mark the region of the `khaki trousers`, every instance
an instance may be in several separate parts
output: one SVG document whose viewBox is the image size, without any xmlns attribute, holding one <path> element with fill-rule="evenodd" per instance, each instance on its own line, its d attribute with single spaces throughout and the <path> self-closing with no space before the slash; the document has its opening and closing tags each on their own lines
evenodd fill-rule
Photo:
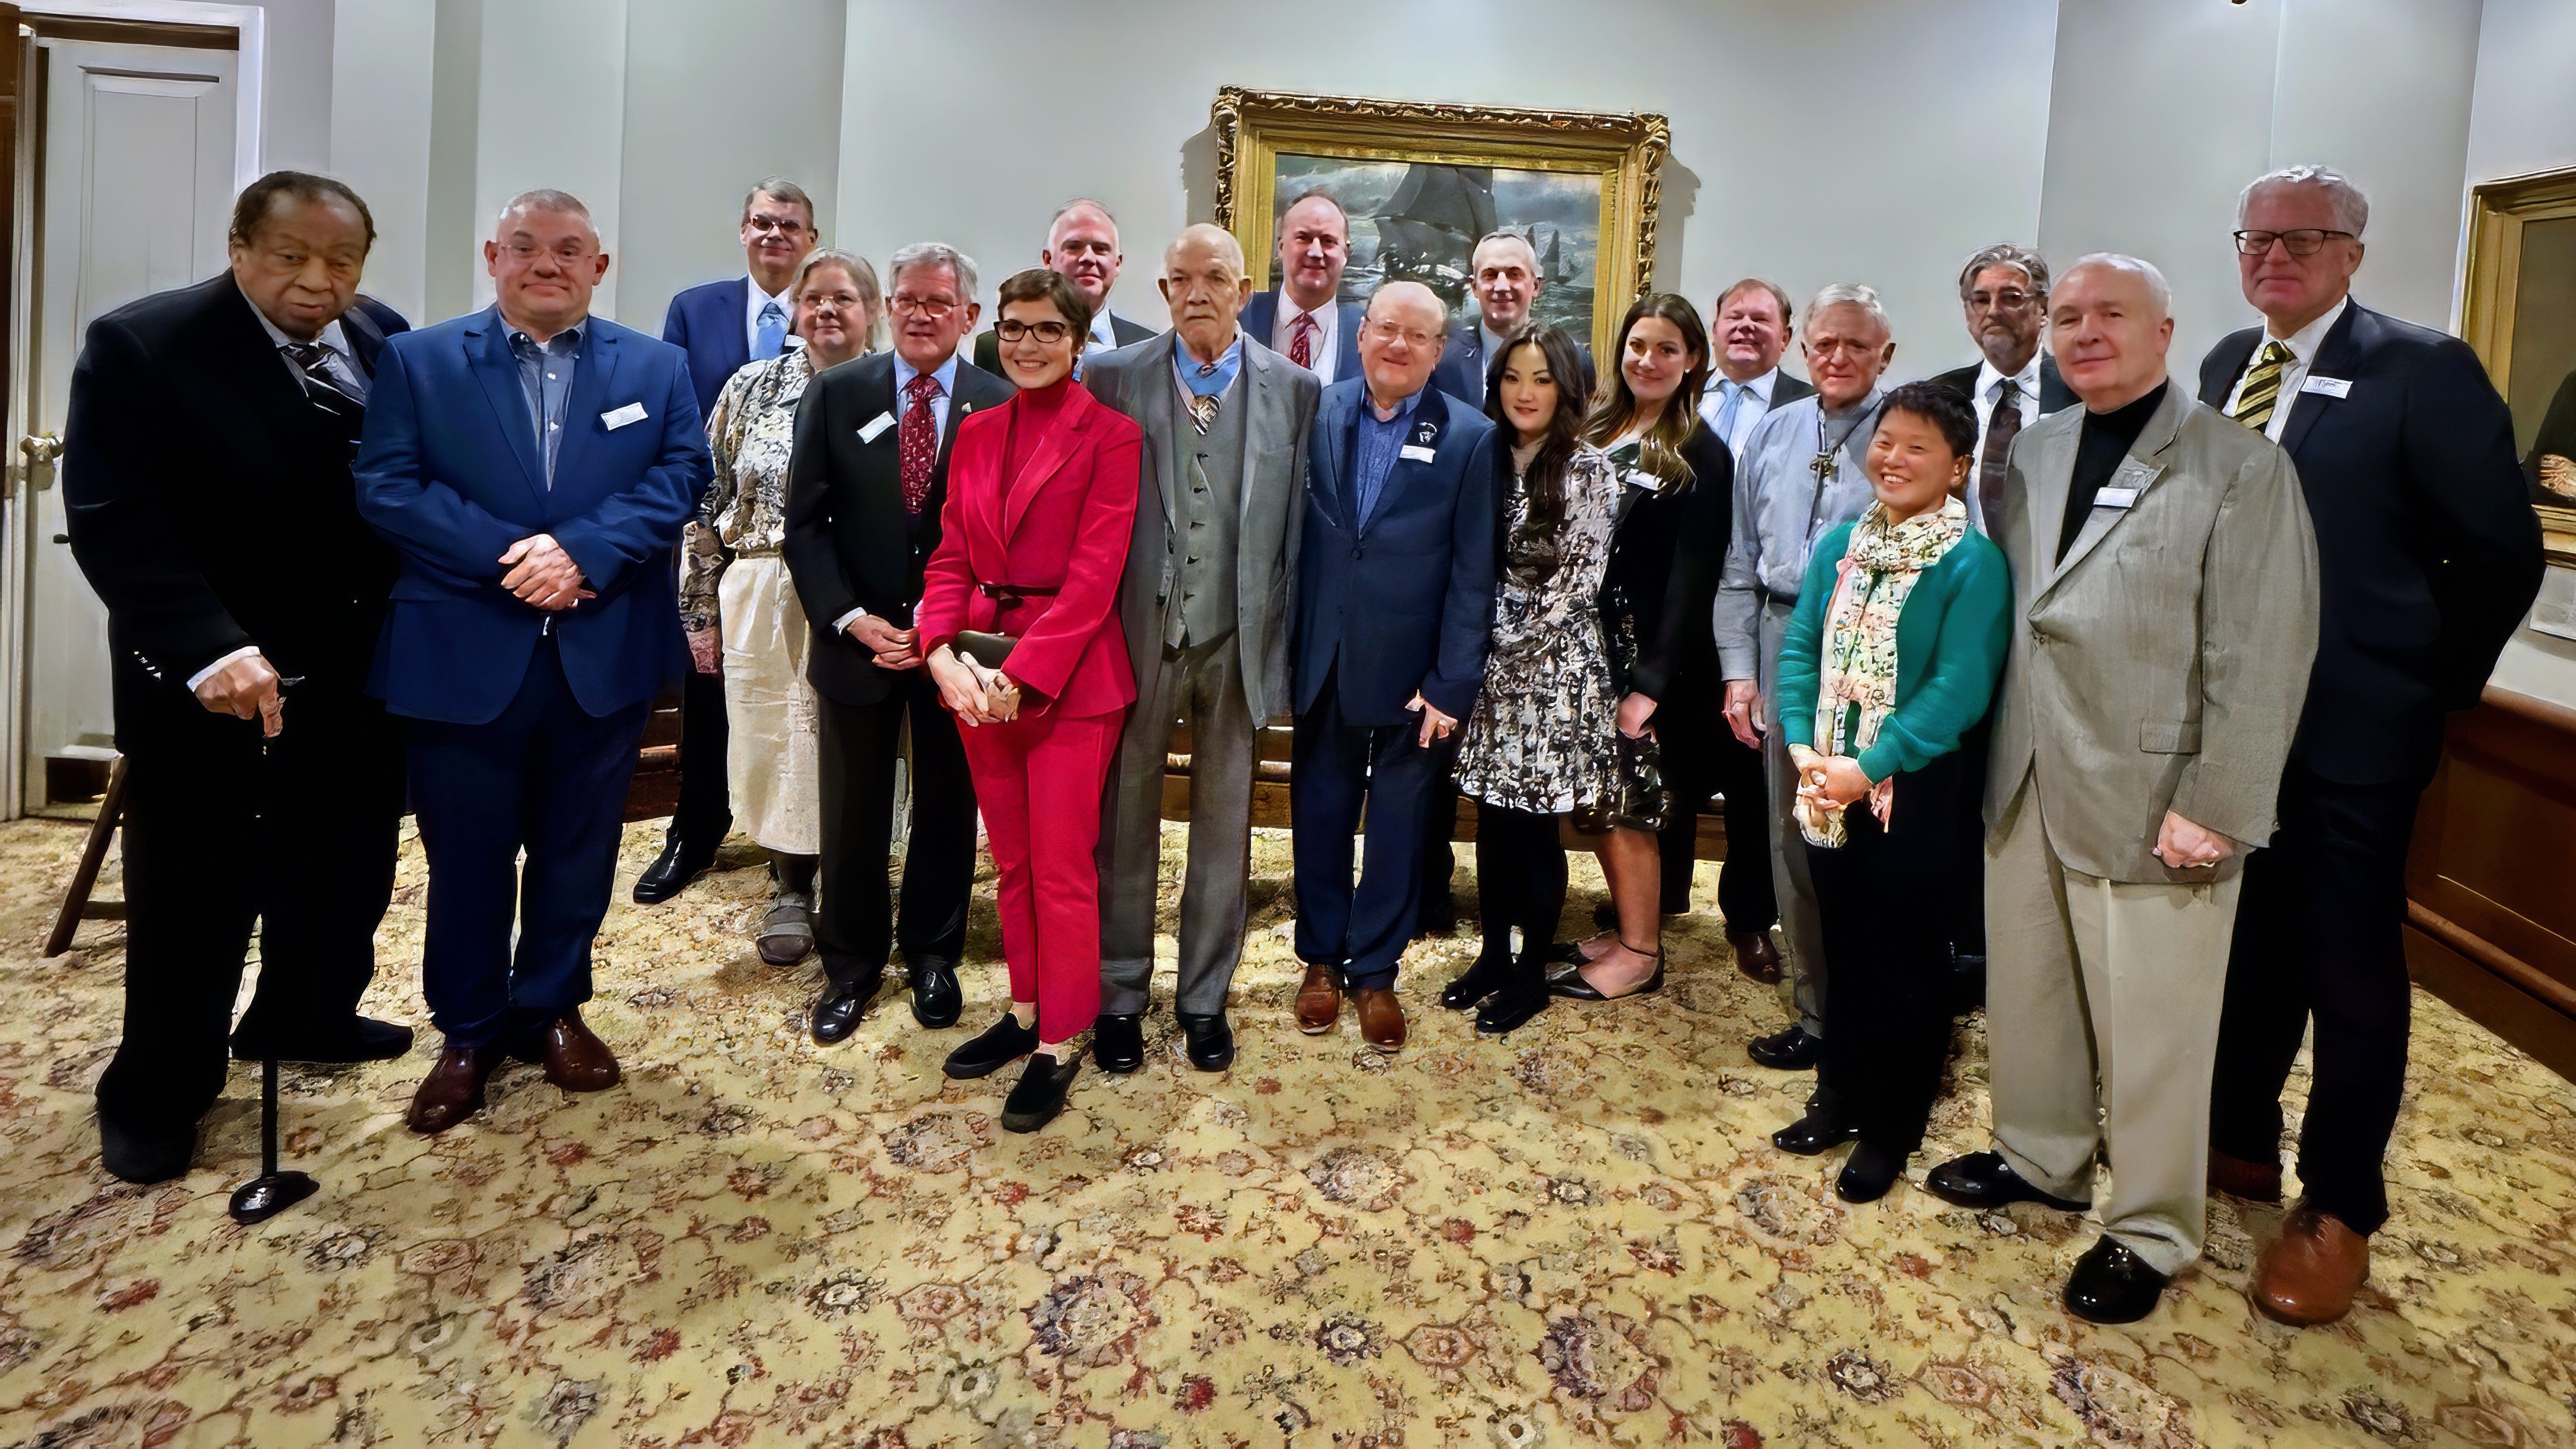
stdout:
<svg viewBox="0 0 2576 1449">
<path fill-rule="evenodd" d="M 2021 1177 L 2054 1197 L 2091 1200 L 2097 1141 L 2108 1144 L 2112 1187 L 2099 1212 L 2106 1230 L 2161 1273 L 2175 1274 L 2198 1258 L 2204 1238 L 2209 1099 L 2224 981 L 2242 874 L 2204 885 L 2129 884 L 2095 878 L 2063 865 L 2049 842 L 2034 784 L 2026 778 L 1987 846 L 1988 1031 L 1995 1148 Z"/>
<path fill-rule="evenodd" d="M 1762 752 L 1769 793 L 1769 847 L 1782 943 L 1783 972 L 1799 1023 L 1811 1035 L 1825 1036 L 1827 964 L 1821 921 L 1804 839 L 1792 809 L 1798 783 L 1794 765 L 1782 740 L 1777 689 L 1778 660 L 1794 605 L 1767 601 L 1759 623 L 1762 707 L 1769 725 L 1762 736 Z"/>
</svg>

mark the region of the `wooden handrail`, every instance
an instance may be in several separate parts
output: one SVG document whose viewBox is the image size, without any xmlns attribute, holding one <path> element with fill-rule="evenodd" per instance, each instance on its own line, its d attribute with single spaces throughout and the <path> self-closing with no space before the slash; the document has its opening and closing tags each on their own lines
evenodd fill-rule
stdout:
<svg viewBox="0 0 2576 1449">
<path fill-rule="evenodd" d="M 2483 690 L 2482 701 L 2500 710 L 2538 724 L 2571 734 L 2576 734 L 2576 708 L 2490 684 Z"/>
<path fill-rule="evenodd" d="M 2569 1017 L 2576 1017 L 2576 988 L 2553 978 L 2527 962 L 2410 898 L 2407 904 L 2407 923 Z"/>
</svg>

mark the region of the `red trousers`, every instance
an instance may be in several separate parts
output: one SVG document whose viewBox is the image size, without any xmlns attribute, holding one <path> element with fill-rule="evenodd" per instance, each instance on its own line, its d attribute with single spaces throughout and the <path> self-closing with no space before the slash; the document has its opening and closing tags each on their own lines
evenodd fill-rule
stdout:
<svg viewBox="0 0 2576 1449">
<path fill-rule="evenodd" d="M 1032 717 L 996 725 L 958 726 L 997 873 L 999 917 L 1014 1002 L 1036 1001 L 1041 1041 L 1063 1042 L 1094 1024 L 1100 1005 L 1099 867 L 1095 856 L 1104 784 L 1122 732 L 1123 711 L 1071 718 Z"/>
</svg>

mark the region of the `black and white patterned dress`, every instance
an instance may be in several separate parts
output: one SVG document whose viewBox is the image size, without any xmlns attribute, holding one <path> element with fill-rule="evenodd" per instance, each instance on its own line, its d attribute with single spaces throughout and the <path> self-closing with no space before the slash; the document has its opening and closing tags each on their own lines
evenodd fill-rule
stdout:
<svg viewBox="0 0 2576 1449">
<path fill-rule="evenodd" d="M 1534 586 L 1520 550 L 1509 548 L 1496 588 L 1493 633 L 1484 684 L 1463 731 L 1454 777 L 1460 792 L 1487 803 L 1533 813 L 1562 813 L 1618 796 L 1620 785 L 1616 731 L 1617 700 L 1600 627 L 1597 597 L 1607 563 L 1620 485 L 1615 466 L 1600 449 L 1582 444 L 1568 464 L 1563 517 L 1556 532 L 1557 567 Z M 1518 453 L 1506 520 L 1507 538 L 1517 538 L 1528 519 L 1529 499 Z"/>
</svg>

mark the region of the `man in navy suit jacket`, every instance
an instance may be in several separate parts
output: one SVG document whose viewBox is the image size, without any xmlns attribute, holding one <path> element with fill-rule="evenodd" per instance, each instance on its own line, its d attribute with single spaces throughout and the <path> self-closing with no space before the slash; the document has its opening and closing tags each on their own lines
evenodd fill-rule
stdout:
<svg viewBox="0 0 2576 1449">
<path fill-rule="evenodd" d="M 671 298 L 661 338 L 686 352 L 689 380 L 701 418 L 708 416 L 723 385 L 746 364 L 777 358 L 793 328 L 793 299 L 787 295 L 799 265 L 819 241 L 810 196 L 793 181 L 773 176 L 754 184 L 743 204 L 739 235 L 746 261 L 746 275 L 687 288 Z M 678 760 L 679 796 L 662 852 L 635 881 L 632 898 L 642 905 L 671 899 L 708 866 L 732 825 L 727 766 L 729 731 L 721 675 L 690 670 L 684 675 Z"/>
<path fill-rule="evenodd" d="M 591 996 L 590 947 L 608 905 L 627 791 L 651 699 L 686 663 L 669 555 L 711 472 L 683 354 L 645 335 L 587 315 L 592 292 L 608 263 L 585 207 L 563 192 L 530 191 L 505 206 L 484 255 L 498 293 L 495 307 L 390 340 L 382 355 L 355 472 L 360 513 L 402 556 L 369 687 L 408 720 L 409 787 L 431 873 L 422 985 L 445 1048 L 416 1095 L 407 1120 L 416 1132 L 439 1133 L 481 1108 L 485 1081 L 505 1054 L 544 1062 L 546 1078 L 569 1091 L 605 1089 L 620 1078 L 614 1055 L 582 1023 L 578 1007 Z M 514 900 L 521 925 L 512 953 Z"/>
<path fill-rule="evenodd" d="M 1317 190 L 1296 198 L 1278 217 L 1275 260 L 1281 284 L 1250 297 L 1238 318 L 1243 333 L 1313 372 L 1326 384 L 1359 378 L 1361 367 L 1357 343 L 1363 315 L 1361 305 L 1336 301 L 1347 260 L 1348 219 L 1337 201 Z M 1300 318 L 1314 319 L 1301 329 Z"/>
<path fill-rule="evenodd" d="M 2289 1323 L 2324 1323 L 2346 1312 L 2367 1271 L 2368 1239 L 2388 1217 L 2382 1166 L 2403 1090 L 2411 995 L 2403 947 L 2404 869 L 2419 797 L 2439 761 L 2447 711 L 2474 706 L 2500 652 L 2536 593 L 2544 565 L 2538 526 L 2525 494 L 2506 405 L 2464 342 L 2366 309 L 2348 296 L 2369 208 L 2358 190 L 2334 172 L 2303 166 L 2259 178 L 2240 199 L 2238 249 L 2243 292 L 2266 322 L 2223 338 L 2202 363 L 2201 400 L 2277 441 L 2293 457 L 2315 524 L 2322 604 L 2319 644 L 2283 783 L 2272 844 L 2249 859 L 2231 952 L 2211 1102 L 2210 1185 L 2260 1199 L 2280 1197 L 2281 1092 L 2312 1014 L 2315 1065 L 2297 1163 L 2306 1194 L 2256 1268 L 2252 1295 L 2264 1313 Z"/>
<path fill-rule="evenodd" d="M 1412 934 L 1419 902 L 1421 846 L 1431 791 L 1445 782 L 1441 742 L 1452 738 L 1480 688 L 1490 640 L 1497 514 L 1493 424 L 1481 413 L 1431 386 L 1448 320 L 1439 298 L 1417 283 L 1397 282 L 1379 288 L 1364 318 L 1360 357 L 1365 374 L 1326 388 L 1310 453 L 1290 646 L 1295 727 L 1290 791 L 1298 913 L 1296 951 L 1307 967 L 1296 1010 L 1301 1031 L 1318 1035 L 1336 1024 L 1345 987 L 1355 996 L 1364 1041 L 1390 1053 L 1404 1045 L 1405 1021 L 1393 991 L 1398 959 Z M 1366 804 L 1369 838 L 1357 890 L 1351 885 L 1352 840 Z"/>
<path fill-rule="evenodd" d="M 1499 230 L 1481 239 L 1472 252 L 1469 285 L 1478 313 L 1454 323 L 1433 381 L 1446 393 L 1481 409 L 1486 397 L 1486 376 L 1501 345 L 1530 322 L 1536 296 L 1546 286 L 1533 245 L 1519 233 Z M 1576 339 L 1584 396 L 1589 398 L 1596 384 L 1593 360 L 1587 339 Z"/>
</svg>

